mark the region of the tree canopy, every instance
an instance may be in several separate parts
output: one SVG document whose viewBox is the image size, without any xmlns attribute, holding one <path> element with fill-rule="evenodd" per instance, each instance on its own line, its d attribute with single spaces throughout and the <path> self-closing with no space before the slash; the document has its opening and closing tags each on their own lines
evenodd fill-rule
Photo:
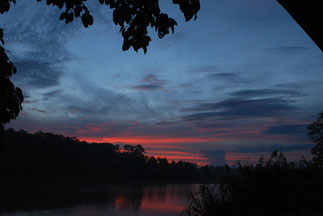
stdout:
<svg viewBox="0 0 323 216">
<path fill-rule="evenodd" d="M 168 14 L 162 12 L 160 8 L 159 0 L 99 0 L 100 4 L 108 6 L 113 10 L 113 20 L 114 24 L 120 26 L 120 32 L 124 39 L 122 49 L 127 51 L 131 46 L 137 52 L 141 47 L 146 52 L 151 39 L 148 35 L 147 27 L 154 28 L 157 33 L 159 38 L 161 38 L 170 33 L 170 31 L 174 32 L 174 28 L 177 23 L 174 19 L 169 17 Z M 76 18 L 80 18 L 85 28 L 93 24 L 94 21 L 90 11 L 86 5 L 87 0 L 46 0 L 47 5 L 55 6 L 63 10 L 59 18 L 67 23 L 71 22 Z M 172 0 L 174 4 L 178 4 L 180 9 L 184 16 L 186 21 L 190 21 L 193 17 L 197 19 L 197 14 L 200 9 L 200 4 L 199 0 Z M 11 3 L 15 4 L 17 0 L 4 0 L 0 2 L 0 13 L 4 13 L 10 10 Z M 37 2 L 41 2 L 43 0 L 37 0 Z"/>
<path fill-rule="evenodd" d="M 0 47 L 0 88 L 0 135 L 3 128 L 2 124 L 9 123 L 11 119 L 15 119 L 18 115 L 21 109 L 21 104 L 23 101 L 23 97 L 22 92 L 20 88 L 15 88 L 13 83 L 11 82 L 10 78 L 15 72 L 16 74 L 16 69 L 12 62 L 9 59 L 3 46 L 5 43 L 3 39 L 3 32 L 0 27 L 0 42 L 1 40 Z"/>
</svg>

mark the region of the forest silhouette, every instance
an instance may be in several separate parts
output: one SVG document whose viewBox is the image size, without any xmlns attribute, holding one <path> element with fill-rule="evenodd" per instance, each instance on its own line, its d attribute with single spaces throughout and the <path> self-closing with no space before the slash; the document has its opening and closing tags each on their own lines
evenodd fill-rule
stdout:
<svg viewBox="0 0 323 216">
<path fill-rule="evenodd" d="M 199 167 L 194 163 L 182 161 L 170 162 L 165 158 L 146 156 L 144 148 L 140 145 L 125 145 L 121 148 L 117 145 L 106 143 L 93 143 L 81 142 L 77 138 L 49 133 L 39 132 L 32 134 L 22 130 L 7 129 L 4 134 L 4 144 L 0 154 L 0 177 L 1 181 L 0 188 L 0 211 L 36 210 L 67 207 L 83 203 L 91 203 L 110 202 L 112 198 L 104 192 L 111 190 L 111 184 L 140 184 L 191 183 L 215 183 L 225 172 L 225 167 L 203 166 Z M 79 188 L 93 186 L 99 188 L 98 192 L 88 193 L 80 192 Z"/>
<path fill-rule="evenodd" d="M 140 182 L 173 183 L 213 182 L 215 173 L 217 172 L 215 167 L 208 166 L 198 167 L 197 164 L 183 161 L 174 161 L 170 162 L 165 158 L 150 156 L 145 155 L 145 149 L 140 145 L 124 145 L 122 149 L 119 146 L 108 143 L 93 143 L 81 142 L 76 138 L 63 136 L 50 133 L 39 132 L 32 134 L 22 130 L 16 132 L 12 129 L 7 129 L 4 134 L 4 145 L 0 157 L 0 175 L 12 178 L 20 178 L 37 177 L 53 179 L 61 178 L 66 180 L 70 180 L 74 183 L 94 182 L 119 183 L 123 182 L 128 183 Z"/>
</svg>

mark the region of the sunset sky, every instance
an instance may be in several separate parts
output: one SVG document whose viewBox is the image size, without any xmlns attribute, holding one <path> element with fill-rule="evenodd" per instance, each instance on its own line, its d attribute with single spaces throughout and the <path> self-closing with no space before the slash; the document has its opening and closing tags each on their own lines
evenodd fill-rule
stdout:
<svg viewBox="0 0 323 216">
<path fill-rule="evenodd" d="M 306 126 L 315 120 L 319 112 L 323 110 L 323 54 L 301 28 L 275 0 L 201 0 L 201 8 L 196 21 L 186 22 L 178 7 L 172 4 L 172 0 L 161 0 L 162 9 L 177 21 L 178 25 L 175 29 L 175 33 L 159 39 L 154 31 L 150 31 L 152 41 L 145 55 L 141 49 L 138 53 L 132 50 L 122 52 L 122 37 L 119 33 L 119 28 L 113 24 L 111 10 L 95 1 L 88 5 L 94 18 L 94 24 L 85 30 L 79 19 L 68 25 L 59 20 L 60 10 L 55 7 L 47 7 L 44 0 L 39 4 L 35 1 L 18 1 L 7 14 L 1 15 L 0 26 L 4 29 L 6 48 L 18 71 L 13 79 L 16 86 L 22 88 L 25 98 L 22 111 L 17 119 L 6 126 L 6 128 L 23 129 L 31 132 L 42 131 L 74 136 L 89 142 L 110 142 L 116 144 L 142 144 L 149 155 L 164 156 L 171 160 L 184 160 L 204 164 L 219 165 L 241 159 L 255 160 L 261 155 L 266 155 L 275 149 L 282 149 L 291 160 L 300 159 L 300 155 L 310 156 L 309 149 L 313 146 L 306 134 Z"/>
</svg>

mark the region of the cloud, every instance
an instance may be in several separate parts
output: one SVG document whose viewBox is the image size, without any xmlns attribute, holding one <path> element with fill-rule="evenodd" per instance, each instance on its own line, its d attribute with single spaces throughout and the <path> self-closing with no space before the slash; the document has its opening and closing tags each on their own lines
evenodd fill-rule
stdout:
<svg viewBox="0 0 323 216">
<path fill-rule="evenodd" d="M 226 151 L 222 150 L 213 150 L 207 149 L 209 150 L 203 150 L 201 151 L 202 155 L 203 155 L 208 158 L 208 162 L 213 165 L 224 165 L 226 162 L 225 157 Z"/>
<path fill-rule="evenodd" d="M 215 74 L 211 74 L 206 77 L 216 80 L 223 81 L 225 81 L 235 83 L 239 82 L 240 77 L 237 74 L 233 73 L 213 73 Z"/>
<path fill-rule="evenodd" d="M 41 94 L 43 95 L 43 100 L 48 100 L 52 98 L 52 97 L 56 97 L 58 95 L 62 93 L 62 91 L 60 90 L 52 90 L 54 91 L 50 91 L 46 93 Z"/>
<path fill-rule="evenodd" d="M 41 59 L 23 58 L 25 59 L 14 58 L 14 63 L 18 71 L 14 78 L 14 80 L 18 82 L 18 85 L 21 85 L 23 87 L 40 88 L 44 88 L 56 86 L 60 85 L 60 79 L 64 73 L 61 68 L 55 64 L 47 61 L 42 61 Z"/>
<path fill-rule="evenodd" d="M 88 121 L 99 122 L 114 119 L 119 121 L 133 119 L 142 119 L 143 115 L 147 119 L 155 115 L 154 110 L 149 107 L 146 102 L 144 98 L 136 98 L 127 96 L 126 94 L 115 92 L 111 90 L 100 87 L 86 79 L 79 76 L 77 81 L 79 88 L 75 88 L 73 92 L 65 92 L 60 94 L 59 100 L 59 104 L 61 104 L 63 109 L 68 111 L 77 117 L 82 118 L 88 119 Z"/>
<path fill-rule="evenodd" d="M 190 70 L 188 72 L 194 73 L 209 72 L 216 72 L 221 68 L 217 65 L 205 65 L 203 66 L 197 67 Z"/>
<path fill-rule="evenodd" d="M 14 19 L 8 15 L 7 22 L 4 28 L 6 42 L 6 47 L 10 52 L 10 58 L 17 68 L 17 73 L 13 78 L 17 85 L 26 88 L 38 89 L 51 87 L 59 85 L 65 69 L 64 64 L 72 59 L 71 53 L 67 51 L 66 47 L 67 39 L 74 35 L 73 29 L 76 25 L 71 25 L 67 26 L 58 20 L 59 14 L 59 10 L 54 10 L 47 7 L 43 9 L 36 4 L 35 10 L 31 11 L 26 11 L 23 3 L 15 9 L 22 13 L 28 13 L 28 19 L 23 19 L 20 17 Z M 38 19 L 41 15 L 42 19 Z"/>
<path fill-rule="evenodd" d="M 195 121 L 206 120 L 210 118 L 215 118 L 225 120 L 256 118 L 269 117 L 275 117 L 287 115 L 298 110 L 298 106 L 292 105 L 291 97 L 302 97 L 306 95 L 299 91 L 290 89 L 281 89 L 269 88 L 267 89 L 248 89 L 240 90 L 228 93 L 229 98 L 215 103 L 198 103 L 194 107 L 183 108 L 181 112 L 194 112 L 190 115 L 183 116 L 182 119 L 188 121 Z M 212 123 L 207 123 L 204 127 L 211 127 L 216 126 Z"/>
<path fill-rule="evenodd" d="M 247 98 L 252 97 L 256 97 L 273 96 L 282 95 L 292 97 L 301 97 L 306 95 L 296 90 L 286 89 L 248 89 L 246 90 L 241 90 L 231 93 L 231 96 Z"/>
<path fill-rule="evenodd" d="M 131 99 L 121 94 L 117 94 L 105 89 L 99 88 L 89 91 L 86 98 L 84 98 L 81 96 L 77 96 L 67 95 L 63 96 L 64 102 L 67 106 L 68 110 L 89 116 L 93 115 L 102 116 L 106 115 L 113 112 L 118 112 L 123 113 L 125 110 L 132 109 L 128 106 L 131 105 Z"/>
<path fill-rule="evenodd" d="M 155 124 L 156 125 L 167 126 L 174 125 L 178 125 L 181 123 L 178 121 L 161 121 Z"/>
<path fill-rule="evenodd" d="M 48 113 L 44 110 L 43 110 L 35 108 L 31 108 L 31 110 L 42 113 Z"/>
<path fill-rule="evenodd" d="M 165 85 L 167 82 L 166 80 L 160 79 L 155 75 L 154 74 L 151 74 L 144 76 L 141 81 L 144 84 L 133 86 L 132 85 L 132 89 L 139 90 L 151 90 L 149 91 L 158 90 L 163 90 Z"/>
<path fill-rule="evenodd" d="M 194 73 L 194 74 L 199 76 L 203 76 L 203 81 L 207 80 L 208 81 L 217 81 L 217 87 L 213 90 L 218 90 L 230 87 L 237 87 L 237 84 L 242 85 L 246 85 L 244 84 L 249 83 L 253 80 L 247 75 L 251 70 L 253 70 L 254 65 L 214 65 L 210 64 L 212 65 L 202 65 L 188 70 L 189 73 Z M 224 85 L 218 85 L 222 83 Z"/>
<path fill-rule="evenodd" d="M 278 53 L 289 54 L 294 54 L 308 50 L 308 48 L 304 46 L 290 46 L 286 45 L 288 46 L 280 46 L 272 48 L 265 49 L 268 51 L 273 53 L 277 53 L 278 51 Z"/>
<path fill-rule="evenodd" d="M 193 85 L 193 83 L 186 82 L 188 83 L 183 83 L 178 85 L 178 87 L 185 88 L 192 87 Z"/>
<path fill-rule="evenodd" d="M 304 136 L 306 134 L 307 126 L 309 125 L 303 124 L 294 124 L 290 125 L 283 125 L 273 126 L 269 128 L 264 132 L 267 134 L 274 134 L 291 135 L 300 135 Z"/>
<path fill-rule="evenodd" d="M 223 122 L 220 122 L 216 121 L 217 122 L 212 121 L 204 121 L 200 122 L 197 122 L 197 124 L 198 128 L 203 130 L 214 129 L 224 129 L 228 127 L 228 125 Z"/>
<path fill-rule="evenodd" d="M 271 87 L 280 88 L 289 88 L 293 89 L 298 88 L 301 86 L 297 83 L 293 83 L 291 82 L 287 83 L 289 82 L 285 83 L 282 83 L 274 85 Z"/>
<path fill-rule="evenodd" d="M 289 112 L 297 111 L 297 107 L 289 104 L 286 100 L 279 98 L 271 98 L 253 99 L 249 99 L 232 98 L 215 103 L 211 103 L 201 104 L 197 106 L 190 108 L 184 109 L 181 111 L 188 111 L 199 112 L 194 114 L 185 116 L 182 119 L 190 121 L 199 120 L 203 120 L 214 117 L 228 119 L 256 118 L 263 117 L 270 117 L 283 115 Z M 201 111 L 207 111 L 202 113 Z"/>
<path fill-rule="evenodd" d="M 143 82 L 154 83 L 164 84 L 166 81 L 164 80 L 158 79 L 156 75 L 152 74 L 150 74 L 145 76 L 144 76 L 142 80 Z"/>
<path fill-rule="evenodd" d="M 187 34 L 183 32 L 175 32 L 174 34 L 170 35 L 167 37 L 163 38 L 163 40 L 160 40 L 159 44 L 161 48 L 166 49 L 164 48 L 175 47 L 173 46 L 177 45 L 182 42 L 187 38 Z"/>
<path fill-rule="evenodd" d="M 148 84 L 144 85 L 141 85 L 133 86 L 133 89 L 138 90 L 158 90 L 163 89 L 161 88 L 163 87 L 158 84 Z"/>
</svg>

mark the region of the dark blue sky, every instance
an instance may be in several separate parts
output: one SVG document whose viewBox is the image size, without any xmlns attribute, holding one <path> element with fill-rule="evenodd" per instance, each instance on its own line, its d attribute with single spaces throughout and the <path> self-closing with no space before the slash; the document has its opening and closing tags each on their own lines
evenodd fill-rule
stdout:
<svg viewBox="0 0 323 216">
<path fill-rule="evenodd" d="M 162 0 L 162 8 L 179 23 L 174 33 L 160 40 L 152 29 L 150 33 L 152 41 L 145 56 L 141 50 L 137 53 L 132 50 L 122 52 L 122 37 L 117 26 L 111 21 L 111 12 L 108 8 L 92 2 L 89 6 L 94 17 L 94 25 L 85 30 L 79 20 L 67 25 L 59 19 L 60 10 L 35 1 L 20 1 L 6 14 L 1 16 L 0 25 L 4 30 L 7 49 L 18 70 L 14 78 L 15 84 L 23 89 L 25 99 L 22 112 L 18 118 L 7 126 L 34 132 L 40 130 L 74 136 L 90 141 L 138 144 L 143 144 L 150 154 L 166 156 L 170 159 L 185 159 L 203 164 L 207 163 L 220 164 L 225 161 L 229 162 L 237 158 L 248 158 L 252 160 L 260 155 L 265 155 L 277 148 L 282 148 L 292 160 L 300 154 L 308 155 L 312 144 L 306 136 L 306 125 L 315 120 L 316 116 L 323 108 L 322 94 L 323 90 L 323 54 L 283 8 L 274 0 L 201 0 L 201 8 L 197 20 L 186 23 L 177 6 L 173 6 L 170 1 Z"/>
</svg>

